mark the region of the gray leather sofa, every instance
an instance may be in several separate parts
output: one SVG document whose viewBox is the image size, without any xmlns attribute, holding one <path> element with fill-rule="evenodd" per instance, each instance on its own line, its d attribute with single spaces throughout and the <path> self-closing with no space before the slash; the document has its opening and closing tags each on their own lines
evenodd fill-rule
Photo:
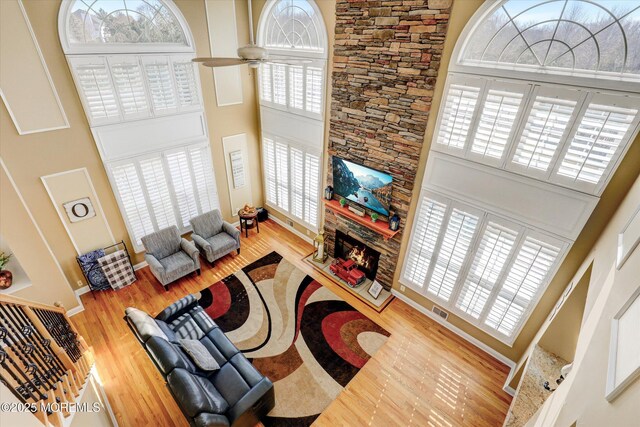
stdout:
<svg viewBox="0 0 640 427">
<path fill-rule="evenodd" d="M 234 227 L 229 223 L 224 221 L 219 210 L 214 210 L 192 218 L 190 221 L 193 231 L 192 238 L 195 244 L 203 256 L 211 263 L 235 250 L 240 254 L 240 231 Z"/>
<path fill-rule="evenodd" d="M 199 305 L 194 295 L 188 295 L 165 309 L 154 318 L 148 317 L 141 320 L 140 311 L 130 308 L 125 311 L 125 319 L 153 362 L 166 380 L 169 389 L 191 426 L 201 427 L 224 426 L 254 426 L 275 406 L 275 398 L 273 385 L 269 379 L 258 372 L 238 349 L 233 344 Z M 184 338 L 199 339 L 221 368 L 212 372 L 200 370 L 180 347 L 178 339 Z"/>
<path fill-rule="evenodd" d="M 166 228 L 142 237 L 142 243 L 146 251 L 145 255 L 145 259 L 149 266 L 152 273 L 160 282 L 166 290 L 168 288 L 168 284 L 184 276 L 193 272 L 200 274 L 200 262 L 197 247 L 191 242 L 182 238 L 176 226 Z"/>
</svg>

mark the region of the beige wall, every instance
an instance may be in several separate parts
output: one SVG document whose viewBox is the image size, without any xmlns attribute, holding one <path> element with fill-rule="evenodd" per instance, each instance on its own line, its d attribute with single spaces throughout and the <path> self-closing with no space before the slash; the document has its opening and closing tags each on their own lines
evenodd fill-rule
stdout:
<svg viewBox="0 0 640 427">
<path fill-rule="evenodd" d="M 0 153 L 15 180 L 20 191 L 61 265 L 67 278 L 74 288 L 79 288 L 78 281 L 84 281 L 75 261 L 76 252 L 40 180 L 40 176 L 86 167 L 93 182 L 107 220 L 116 240 L 124 239 L 131 250 L 131 244 L 91 133 L 59 41 L 57 29 L 57 19 L 60 1 L 24 0 L 24 5 L 70 124 L 69 129 L 19 136 L 4 104 L 0 108 Z M 244 104 L 218 108 L 216 104 L 212 70 L 200 68 L 201 82 L 217 183 L 222 212 L 225 218 L 231 220 L 228 190 L 222 147 L 222 137 L 246 132 L 247 138 L 254 204 L 262 203 L 261 167 L 259 162 L 258 121 L 252 72 L 245 66 L 242 73 Z M 204 0 L 179 0 L 175 2 L 184 15 L 192 31 L 198 56 L 210 56 L 210 50 Z M 238 24 L 238 37 L 240 45 L 248 43 L 248 21 L 245 1 L 236 1 Z M 33 102 L 33 115 L 41 114 L 37 102 Z M 142 254 L 133 254 L 134 263 L 142 261 Z M 3 226 L 18 226 L 14 224 L 5 224 L 8 219 L 2 218 Z M 33 99 L 37 100 L 37 94 L 33 94 Z"/>
<path fill-rule="evenodd" d="M 578 342 L 573 369 L 568 377 L 544 404 L 541 411 L 527 424 L 533 426 L 568 426 L 577 421 L 577 426 L 627 426 L 638 425 L 640 394 L 640 381 L 636 380 L 612 403 L 608 403 L 604 397 L 607 373 L 611 320 L 640 285 L 640 248 L 636 248 L 620 270 L 616 270 L 616 256 L 619 233 L 640 204 L 640 179 L 637 179 L 632 188 L 598 240 L 588 257 L 584 260 L 583 267 L 593 263 L 588 294 L 588 304 Z M 640 162 L 640 157 L 635 157 L 635 162 Z"/>
<path fill-rule="evenodd" d="M 515 362 L 520 358 L 581 263 L 633 182 L 640 172 L 640 135 L 635 140 L 604 193 L 599 203 L 548 288 L 512 346 L 508 346 L 455 315 L 450 313 L 448 320 L 451 324 L 484 343 Z M 418 194 L 434 132 L 436 121 L 452 51 L 465 25 L 483 2 L 483 0 L 454 0 L 440 68 L 435 88 L 431 112 L 427 125 L 421 159 L 414 189 L 414 196 Z M 405 287 L 404 294 L 429 310 L 435 303 L 429 299 Z M 398 266 L 403 264 L 410 233 L 404 231 Z M 412 220 L 415 213 L 418 197 L 413 197 L 405 230 L 411 230 Z M 397 268 L 393 288 L 401 292 L 399 280 L 401 268 Z"/>
</svg>

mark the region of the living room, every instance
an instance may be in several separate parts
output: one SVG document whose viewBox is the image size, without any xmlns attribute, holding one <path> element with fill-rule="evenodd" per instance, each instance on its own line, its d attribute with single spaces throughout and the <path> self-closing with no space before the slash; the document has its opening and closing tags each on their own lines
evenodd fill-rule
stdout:
<svg viewBox="0 0 640 427">
<path fill-rule="evenodd" d="M 37 426 L 228 425 L 633 426 L 640 415 L 640 283 L 640 42 L 639 0 L 5 0 L 0 3 L 0 355 L 0 424 Z"/>
</svg>

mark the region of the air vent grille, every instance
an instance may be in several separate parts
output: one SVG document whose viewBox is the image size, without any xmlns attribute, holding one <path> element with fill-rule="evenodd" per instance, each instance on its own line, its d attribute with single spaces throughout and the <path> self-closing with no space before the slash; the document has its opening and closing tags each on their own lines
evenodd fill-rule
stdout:
<svg viewBox="0 0 640 427">
<path fill-rule="evenodd" d="M 432 309 L 433 312 L 437 315 L 445 320 L 447 320 L 449 313 L 445 311 L 441 308 L 437 306 L 434 305 Z"/>
</svg>

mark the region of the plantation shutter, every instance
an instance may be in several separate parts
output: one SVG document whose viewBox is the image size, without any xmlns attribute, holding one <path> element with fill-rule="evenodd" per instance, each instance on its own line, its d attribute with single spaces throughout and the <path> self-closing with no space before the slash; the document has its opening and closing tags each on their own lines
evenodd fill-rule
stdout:
<svg viewBox="0 0 640 427">
<path fill-rule="evenodd" d="M 121 208 L 125 215 L 125 220 L 127 225 L 134 245 L 139 249 L 141 248 L 141 238 L 146 235 L 154 231 L 154 228 L 146 201 L 140 178 L 137 171 L 134 163 L 127 163 L 118 165 L 112 165 L 110 169 L 114 185 L 116 189 Z"/>
<path fill-rule="evenodd" d="M 472 241 L 480 218 L 480 213 L 470 213 L 468 208 L 454 207 L 450 214 L 445 232 L 436 257 L 432 274 L 428 281 L 427 291 L 445 301 L 448 301 L 453 293 Z"/>
<path fill-rule="evenodd" d="M 145 118 L 150 116 L 150 107 L 147 100 L 147 94 L 140 64 L 137 57 L 125 56 L 109 57 L 109 63 L 113 81 L 118 97 L 124 118 L 126 119 Z"/>
<path fill-rule="evenodd" d="M 192 147 L 188 149 L 191 162 L 191 168 L 193 172 L 197 196 L 200 206 L 200 212 L 203 213 L 220 208 L 215 178 L 210 153 L 210 148 L 207 144 L 206 146 Z"/>
<path fill-rule="evenodd" d="M 630 130 L 635 122 L 638 114 L 638 108 L 627 108 L 610 104 L 590 103 L 581 119 L 573 137 L 566 150 L 557 170 L 556 182 L 585 183 L 584 189 L 599 184 L 602 178 L 609 169 L 613 160 L 617 158 L 629 139 Z"/>
<path fill-rule="evenodd" d="M 297 218 L 303 219 L 304 201 L 304 184 L 305 180 L 304 167 L 304 153 L 296 148 L 292 147 L 290 148 L 291 174 L 291 208 L 290 213 Z"/>
<path fill-rule="evenodd" d="M 275 147 L 276 180 L 277 184 L 277 205 L 286 211 L 289 211 L 289 180 L 288 157 L 288 146 L 284 143 L 276 140 Z"/>
<path fill-rule="evenodd" d="M 302 66 L 288 65 L 289 75 L 289 107 L 291 108 L 303 110 L 304 108 L 304 75 Z"/>
<path fill-rule="evenodd" d="M 471 154 L 496 160 L 496 164 L 502 158 L 514 129 L 523 98 L 527 89 L 526 85 L 509 84 L 505 82 L 492 82 L 484 100 L 474 135 L 472 139 Z"/>
<path fill-rule="evenodd" d="M 323 77 L 324 73 L 322 68 L 307 66 L 306 69 L 306 110 L 313 113 L 320 114 L 322 113 L 323 85 Z"/>
<path fill-rule="evenodd" d="M 480 317 L 489 298 L 494 288 L 499 281 L 514 246 L 519 233 L 516 227 L 510 227 L 502 225 L 494 220 L 490 219 L 485 226 L 480 243 L 477 249 L 467 277 L 462 287 L 456 303 L 457 308 L 476 319 Z"/>
<path fill-rule="evenodd" d="M 173 79 L 168 57 L 143 57 L 143 63 L 149 89 L 153 107 L 155 114 L 168 114 L 177 112 L 178 108 L 177 105 L 176 92 L 174 86 Z"/>
<path fill-rule="evenodd" d="M 438 128 L 437 144 L 456 150 L 464 149 L 466 141 L 472 122 L 481 91 L 484 84 L 480 79 L 464 78 L 453 76 L 449 76 L 450 82 L 447 89 L 443 105 L 440 112 L 440 120 Z"/>
<path fill-rule="evenodd" d="M 140 170 L 142 175 L 147 197 L 148 197 L 157 229 L 161 229 L 177 224 L 176 218 L 172 203 L 166 176 L 166 172 L 161 155 L 157 155 L 159 156 L 143 159 L 139 162 Z"/>
<path fill-rule="evenodd" d="M 264 137 L 263 142 L 264 174 L 266 182 L 265 184 L 266 198 L 267 202 L 277 205 L 277 194 L 276 175 L 275 152 L 275 142 L 270 138 Z"/>
<path fill-rule="evenodd" d="M 174 192 L 175 202 L 177 206 L 180 219 L 180 224 L 179 228 L 185 228 L 189 227 L 189 220 L 198 215 L 198 207 L 196 203 L 196 195 L 194 189 L 194 185 L 187 154 L 184 150 L 170 152 L 166 154 L 166 160 Z"/>
<path fill-rule="evenodd" d="M 201 105 L 199 94 L 199 89 L 197 79 L 197 74 L 194 63 L 190 59 L 184 58 L 185 59 L 179 58 L 173 60 L 174 76 L 175 79 L 180 110 L 184 111 L 200 107 Z"/>
<path fill-rule="evenodd" d="M 526 313 L 537 299 L 543 287 L 549 280 L 549 274 L 556 261 L 560 251 L 560 245 L 549 244 L 528 235 L 524 240 L 502 286 L 493 304 L 485 321 L 486 325 L 507 336 L 512 336 L 522 321 Z"/>
<path fill-rule="evenodd" d="M 574 91 L 563 91 L 556 88 L 554 92 L 559 92 L 561 96 L 554 96 L 549 87 L 538 92 L 530 109 L 511 162 L 509 169 L 521 170 L 530 175 L 545 177 L 549 168 L 553 163 L 557 152 L 565 137 L 573 120 L 574 113 L 579 99 L 579 93 Z"/>
<path fill-rule="evenodd" d="M 116 122 L 120 120 L 120 111 L 116 97 L 115 92 L 105 58 L 96 56 L 88 58 L 69 57 L 69 61 L 72 67 L 76 80 L 76 85 L 80 89 L 80 93 L 89 121 L 94 125 Z"/>
<path fill-rule="evenodd" d="M 273 98 L 273 103 L 284 106 L 288 105 L 287 104 L 287 94 L 286 71 L 286 65 L 273 63 L 271 66 L 272 68 L 272 76 Z"/>
<path fill-rule="evenodd" d="M 305 187 L 304 192 L 305 196 L 304 201 L 304 221 L 313 226 L 314 228 L 318 226 L 318 204 L 320 180 L 320 158 L 317 156 L 306 152 L 305 157 Z"/>
<path fill-rule="evenodd" d="M 262 63 L 260 67 L 260 94 L 261 100 L 269 103 L 273 102 L 272 84 L 271 65 L 268 63 Z"/>
<path fill-rule="evenodd" d="M 420 289 L 424 286 L 439 235 L 447 208 L 447 205 L 443 202 L 438 201 L 424 193 L 421 197 L 420 204 L 416 211 L 411 240 L 406 258 L 403 276 L 407 281 Z"/>
</svg>

